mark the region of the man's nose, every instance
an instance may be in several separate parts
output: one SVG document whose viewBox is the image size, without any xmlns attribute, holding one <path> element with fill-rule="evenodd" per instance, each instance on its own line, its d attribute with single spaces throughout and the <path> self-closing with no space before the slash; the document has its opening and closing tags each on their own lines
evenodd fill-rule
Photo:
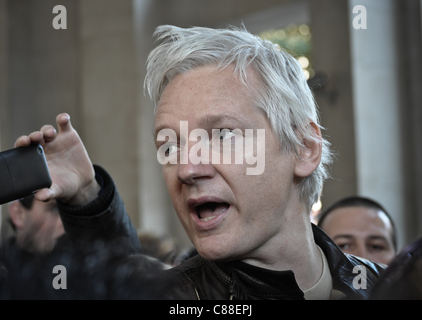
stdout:
<svg viewBox="0 0 422 320">
<path fill-rule="evenodd" d="M 369 258 L 368 255 L 365 245 L 366 244 L 363 244 L 359 243 L 356 247 L 354 252 L 352 254 L 362 258 L 368 259 Z"/>
<path fill-rule="evenodd" d="M 210 179 L 214 177 L 216 171 L 209 158 L 209 154 L 204 154 L 199 157 L 201 161 L 197 163 L 199 161 L 191 162 L 191 150 L 189 147 L 189 150 L 187 162 L 182 163 L 178 164 L 177 177 L 180 182 L 184 184 L 192 184 L 196 183 L 200 179 L 204 179 L 202 178 Z"/>
</svg>

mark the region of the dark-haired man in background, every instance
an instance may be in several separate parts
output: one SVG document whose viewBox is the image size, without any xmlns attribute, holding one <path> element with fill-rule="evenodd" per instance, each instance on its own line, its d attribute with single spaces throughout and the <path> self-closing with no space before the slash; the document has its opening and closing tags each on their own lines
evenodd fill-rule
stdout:
<svg viewBox="0 0 422 320">
<path fill-rule="evenodd" d="M 354 196 L 342 199 L 334 203 L 321 214 L 318 223 L 319 227 L 325 231 L 336 243 L 341 248 L 343 252 L 351 254 L 376 262 L 387 264 L 394 258 L 397 250 L 396 235 L 395 227 L 393 221 L 385 209 L 378 203 L 373 200 L 362 197 Z"/>
<path fill-rule="evenodd" d="M 14 201 L 9 204 L 9 216 L 12 226 L 16 233 L 8 241 L 10 245 L 15 245 L 21 249 L 33 253 L 38 253 L 42 254 L 51 252 L 56 244 L 57 240 L 65 233 L 55 199 L 45 202 L 37 200 L 32 195 L 21 199 Z"/>
</svg>

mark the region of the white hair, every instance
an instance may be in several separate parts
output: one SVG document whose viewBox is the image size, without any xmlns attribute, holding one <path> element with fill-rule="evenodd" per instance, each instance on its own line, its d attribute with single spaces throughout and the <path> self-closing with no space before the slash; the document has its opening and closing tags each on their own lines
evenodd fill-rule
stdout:
<svg viewBox="0 0 422 320">
<path fill-rule="evenodd" d="M 199 27 L 194 27 L 185 29 L 173 26 L 164 25 L 157 28 L 154 35 L 162 42 L 150 53 L 147 62 L 147 72 L 144 86 L 156 106 L 166 85 L 176 76 L 201 66 L 214 65 L 222 69 L 230 65 L 234 66 L 236 75 L 246 84 L 247 68 L 252 67 L 263 84 L 257 88 L 253 88 L 256 106 L 263 110 L 275 133 L 279 136 L 281 149 L 285 152 L 295 151 L 298 156 L 299 149 L 304 147 L 303 141 L 317 140 L 322 146 L 322 155 L 320 164 L 311 175 L 303 179 L 299 185 L 301 198 L 309 208 L 317 201 L 321 193 L 324 180 L 328 178 L 328 168 L 332 159 L 328 141 L 320 137 L 310 125 L 313 122 L 322 129 L 319 123 L 317 108 L 313 95 L 304 77 L 303 71 L 297 60 L 272 42 L 264 40 L 242 29 L 233 28 L 227 29 L 215 29 Z"/>
</svg>

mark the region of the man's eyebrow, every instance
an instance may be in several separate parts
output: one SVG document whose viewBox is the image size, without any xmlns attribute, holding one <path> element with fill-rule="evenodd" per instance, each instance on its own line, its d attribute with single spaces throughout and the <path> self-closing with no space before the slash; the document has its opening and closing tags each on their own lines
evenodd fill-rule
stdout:
<svg viewBox="0 0 422 320">
<path fill-rule="evenodd" d="M 206 115 L 201 119 L 197 122 L 200 124 L 200 128 L 213 128 L 222 124 L 226 125 L 237 126 L 241 125 L 245 126 L 248 124 L 240 118 L 231 115 L 223 114 L 217 115 Z M 154 136 L 155 141 L 159 132 L 164 129 L 169 129 L 170 125 L 163 123 L 154 128 Z M 191 126 L 189 129 L 192 130 Z M 195 129 L 197 128 L 192 128 Z"/>
<path fill-rule="evenodd" d="M 340 234 L 335 236 L 331 239 L 335 240 L 339 238 L 343 238 L 350 239 L 350 240 L 354 238 L 354 236 L 353 235 L 345 234 Z"/>
<path fill-rule="evenodd" d="M 224 122 L 224 124 L 229 124 L 236 125 L 244 123 L 239 117 L 235 117 L 230 115 L 222 114 L 224 115 L 207 115 L 202 118 L 199 122 L 205 126 L 207 127 L 211 127 L 216 126 Z"/>
<path fill-rule="evenodd" d="M 375 235 L 367 237 L 371 240 L 381 240 L 387 242 L 388 242 L 387 238 L 383 236 L 378 235 Z"/>
</svg>

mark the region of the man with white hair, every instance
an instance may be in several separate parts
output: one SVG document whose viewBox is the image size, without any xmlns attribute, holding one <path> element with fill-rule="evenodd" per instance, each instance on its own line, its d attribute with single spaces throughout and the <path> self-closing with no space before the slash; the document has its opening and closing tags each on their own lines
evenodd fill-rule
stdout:
<svg viewBox="0 0 422 320">
<path fill-rule="evenodd" d="M 241 29 L 218 30 L 198 27 L 184 29 L 172 26 L 160 26 L 155 33 L 161 42 L 148 58 L 145 88 L 155 103 L 155 139 L 164 178 L 178 217 L 199 255 L 166 272 L 174 282 L 169 288 L 169 297 L 185 299 L 331 299 L 339 298 L 366 299 L 381 267 L 370 262 L 343 254 L 331 239 L 310 222 L 311 205 L 319 198 L 331 159 L 328 141 L 322 138 L 315 101 L 297 61 L 278 47 Z M 53 187 L 39 191 L 36 196 L 41 200 L 57 198 L 64 225 L 72 223 L 69 214 L 96 218 L 112 214 L 114 218 L 107 223 L 108 234 L 134 239 L 117 191 L 104 170 L 97 168 L 97 175 L 107 175 L 101 186 L 81 141 L 71 126 L 68 115 L 58 115 L 59 134 L 50 126 L 44 126 L 41 131 L 19 138 L 16 145 L 26 145 L 33 141 L 43 144 L 52 174 Z M 66 151 L 59 154 L 58 149 L 75 150 L 65 159 Z M 54 162 L 59 156 L 67 165 Z M 122 228 L 119 221 L 126 221 Z M 108 236 L 105 232 L 96 236 Z"/>
</svg>

